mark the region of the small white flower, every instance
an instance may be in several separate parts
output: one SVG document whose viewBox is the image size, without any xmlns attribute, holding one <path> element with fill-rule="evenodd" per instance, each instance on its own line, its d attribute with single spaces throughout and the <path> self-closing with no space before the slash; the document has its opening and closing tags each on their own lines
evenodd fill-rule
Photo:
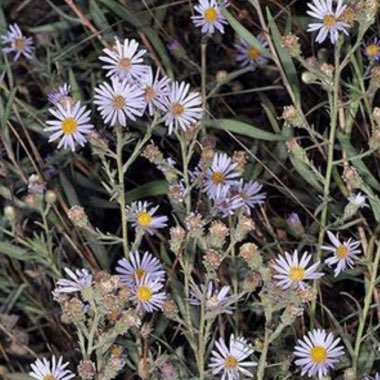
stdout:
<svg viewBox="0 0 380 380">
<path fill-rule="evenodd" d="M 263 54 L 261 50 L 251 45 L 245 40 L 241 38 L 234 44 L 237 53 L 236 60 L 238 64 L 242 67 L 252 66 L 252 69 L 263 66 L 269 61 Z M 268 43 L 266 39 L 263 35 L 258 35 L 256 38 L 259 44 L 264 48 L 268 47 Z"/>
<path fill-rule="evenodd" d="M 246 368 L 251 368 L 257 366 L 257 363 L 253 361 L 245 361 L 248 357 L 252 355 L 254 351 L 251 345 L 242 337 L 235 338 L 233 334 L 230 337 L 229 346 L 228 348 L 223 338 L 221 338 L 215 342 L 216 349 L 212 351 L 212 355 L 209 366 L 212 370 L 212 374 L 216 375 L 222 372 L 221 380 L 237 380 L 241 378 L 241 375 L 253 378 L 253 373 Z"/>
<path fill-rule="evenodd" d="M 203 34 L 208 35 L 214 34 L 216 30 L 219 30 L 223 35 L 224 31 L 224 25 L 228 23 L 225 17 L 224 17 L 216 0 L 199 0 L 198 4 L 194 6 L 194 10 L 196 15 L 192 17 L 193 22 L 196 27 L 200 27 Z M 224 6 L 228 6 L 228 1 L 224 1 Z"/>
<path fill-rule="evenodd" d="M 334 270 L 334 277 L 336 277 L 342 272 L 348 268 L 352 268 L 357 257 L 362 251 L 358 248 L 360 244 L 360 241 L 356 241 L 351 238 L 341 243 L 336 234 L 336 237 L 332 232 L 328 231 L 327 232 L 330 241 L 333 245 L 333 247 L 329 246 L 322 246 L 321 248 L 327 252 L 333 253 L 333 256 L 325 260 L 325 263 L 330 267 L 336 264 L 338 264 Z"/>
<path fill-rule="evenodd" d="M 204 303 L 206 311 L 219 314 L 224 313 L 228 314 L 232 314 L 233 305 L 231 305 L 231 301 L 233 297 L 229 294 L 230 292 L 230 286 L 224 286 L 219 290 L 213 286 L 213 282 L 209 282 L 208 286 L 201 285 L 201 288 L 193 286 L 191 293 L 191 298 L 189 302 L 192 305 L 198 306 Z"/>
<path fill-rule="evenodd" d="M 58 146 L 58 148 L 70 148 L 73 152 L 75 149 L 75 143 L 77 143 L 81 146 L 84 146 L 87 141 L 84 135 L 89 133 L 93 129 L 93 125 L 89 124 L 90 120 L 90 111 L 84 106 L 82 106 L 78 100 L 73 106 L 67 102 L 65 108 L 58 103 L 56 109 L 50 108 L 49 112 L 59 120 L 49 120 L 45 122 L 50 126 L 43 130 L 47 132 L 54 132 L 49 139 L 50 142 L 60 139 Z"/>
<path fill-rule="evenodd" d="M 136 310 L 140 312 L 144 311 L 150 313 L 156 310 L 161 310 L 163 304 L 166 299 L 166 293 L 160 290 L 164 287 L 162 278 L 151 279 L 149 274 L 146 274 L 139 280 L 131 286 L 131 290 L 132 294 L 131 298 L 137 305 Z"/>
<path fill-rule="evenodd" d="M 64 84 L 48 92 L 47 97 L 49 102 L 56 106 L 58 103 L 62 105 L 62 101 L 70 96 L 71 88 L 67 83 L 64 83 Z"/>
<path fill-rule="evenodd" d="M 126 80 L 121 81 L 114 76 L 111 80 L 111 85 L 105 81 L 99 87 L 94 89 L 96 93 L 94 103 L 99 107 L 97 107 L 105 123 L 106 123 L 114 127 L 117 123 L 122 126 L 127 126 L 127 119 L 135 121 L 137 117 L 142 117 L 145 107 L 145 101 L 143 95 L 143 91 L 134 85 L 131 84 Z"/>
<path fill-rule="evenodd" d="M 99 59 L 107 64 L 101 67 L 108 70 L 107 76 L 116 77 L 122 80 L 126 79 L 129 81 L 139 80 L 147 72 L 148 66 L 143 64 L 143 57 L 147 50 L 138 50 L 139 46 L 138 42 L 134 39 L 130 40 L 126 39 L 121 43 L 118 38 L 115 38 L 115 45 L 112 49 L 108 48 L 102 49 L 106 56 L 100 56 Z"/>
<path fill-rule="evenodd" d="M 142 230 L 147 232 L 152 235 L 154 229 L 163 228 L 167 226 L 168 219 L 167 216 L 154 216 L 159 206 L 156 206 L 150 209 L 150 204 L 147 202 L 138 201 L 137 203 L 135 202 L 131 205 L 126 207 L 127 218 L 132 224 L 133 227 L 138 228 Z"/>
<path fill-rule="evenodd" d="M 356 194 L 352 194 L 348 197 L 348 201 L 356 206 L 360 208 L 369 207 L 369 206 L 366 202 L 367 198 L 359 192 L 355 195 Z"/>
<path fill-rule="evenodd" d="M 253 181 L 245 182 L 241 179 L 236 187 L 237 195 L 241 200 L 245 208 L 246 213 L 249 215 L 251 214 L 251 208 L 255 208 L 255 205 L 264 203 L 266 197 L 266 193 L 259 193 L 262 188 L 262 185 L 258 183 Z"/>
<path fill-rule="evenodd" d="M 165 272 L 162 265 L 159 260 L 150 253 L 146 251 L 141 258 L 139 251 L 135 251 L 130 254 L 128 259 L 123 258 L 118 261 L 118 265 L 116 267 L 116 271 L 119 275 L 124 283 L 129 285 L 134 284 L 138 281 L 141 280 L 144 275 L 149 274 L 151 280 L 159 279 L 160 281 L 164 281 Z"/>
<path fill-rule="evenodd" d="M 346 28 L 350 27 L 348 24 L 339 20 L 343 13 L 346 8 L 346 5 L 343 5 L 343 0 L 338 0 L 337 6 L 335 11 L 332 10 L 333 4 L 332 0 L 312 0 L 312 3 L 308 3 L 308 7 L 311 9 L 307 11 L 307 14 L 321 21 L 322 22 L 313 23 L 309 24 L 307 31 L 310 32 L 319 31 L 319 32 L 316 38 L 316 42 L 323 43 L 329 34 L 331 43 L 335 44 L 339 36 L 339 32 L 342 32 L 348 35 Z"/>
<path fill-rule="evenodd" d="M 296 288 L 303 289 L 306 287 L 305 280 L 313 280 L 320 279 L 324 274 L 316 271 L 321 261 L 316 262 L 307 269 L 306 268 L 313 256 L 305 251 L 299 261 L 298 252 L 299 251 L 295 250 L 292 257 L 288 252 L 285 252 L 285 258 L 279 254 L 278 258 L 275 260 L 275 264 L 273 267 L 277 273 L 273 277 L 277 280 L 277 285 L 283 289 L 287 289 L 294 284 Z"/>
<path fill-rule="evenodd" d="M 90 287 L 92 283 L 92 274 L 86 269 L 76 270 L 74 272 L 68 268 L 63 268 L 70 279 L 61 279 L 57 281 L 55 290 L 54 290 L 53 294 L 64 293 L 69 293 L 80 292 Z"/>
<path fill-rule="evenodd" d="M 153 75 L 153 71 L 151 67 L 149 67 L 146 74 L 142 77 L 140 81 L 140 85 L 143 91 L 146 106 L 148 109 L 149 115 L 153 115 L 155 111 L 165 111 L 165 100 L 169 93 L 169 78 L 165 76 L 160 77 L 159 69 L 157 70 L 155 78 Z"/>
<path fill-rule="evenodd" d="M 34 50 L 33 41 L 32 37 L 26 37 L 22 34 L 21 30 L 17 23 L 10 25 L 8 30 L 6 34 L 1 36 L 2 42 L 6 44 L 10 44 L 10 46 L 2 48 L 4 53 L 15 53 L 14 59 L 12 60 L 17 61 L 21 55 L 28 59 L 32 59 L 32 54 Z"/>
<path fill-rule="evenodd" d="M 52 356 L 51 362 L 45 358 L 41 359 L 43 360 L 37 359 L 31 366 L 32 371 L 28 374 L 33 378 L 39 380 L 68 380 L 75 377 L 76 375 L 66 368 L 69 364 L 69 362 L 63 363 L 63 358 L 61 357 L 57 360 L 55 356 Z"/>
<path fill-rule="evenodd" d="M 326 376 L 329 369 L 332 369 L 339 359 L 344 353 L 343 347 L 338 345 L 340 341 L 340 337 L 335 339 L 332 333 L 328 333 L 324 330 L 318 329 L 310 332 L 301 339 L 298 340 L 298 343 L 295 347 L 294 355 L 300 359 L 295 359 L 295 364 L 302 368 L 301 376 L 307 373 L 308 377 L 316 376 L 320 379 L 324 376 Z"/>
<path fill-rule="evenodd" d="M 240 177 L 240 173 L 235 170 L 238 165 L 225 153 L 216 153 L 213 158 L 210 168 L 206 172 L 204 178 L 204 185 L 203 189 L 210 197 L 214 197 L 224 189 L 229 189 L 232 185 L 236 184 L 236 180 Z"/>
<path fill-rule="evenodd" d="M 165 124 L 169 129 L 169 134 L 171 134 L 173 130 L 179 127 L 184 131 L 186 131 L 193 124 L 200 120 L 202 113 L 202 100 L 199 93 L 190 91 L 190 84 L 186 84 L 185 82 L 175 82 L 170 85 L 170 91 L 165 100 L 165 108 L 166 112 L 163 118 Z"/>
</svg>

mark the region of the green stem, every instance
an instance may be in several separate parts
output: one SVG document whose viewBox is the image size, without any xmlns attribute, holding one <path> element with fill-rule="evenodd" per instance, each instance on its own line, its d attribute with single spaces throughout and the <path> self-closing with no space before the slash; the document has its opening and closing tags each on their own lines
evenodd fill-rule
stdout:
<svg viewBox="0 0 380 380">
<path fill-rule="evenodd" d="M 272 331 L 267 328 L 265 328 L 264 344 L 262 349 L 258 367 L 257 380 L 263 380 L 264 378 L 266 363 L 267 355 L 269 347 L 271 332 Z"/>
<path fill-rule="evenodd" d="M 198 370 L 199 380 L 204 380 L 205 376 L 204 372 L 205 340 L 204 332 L 205 328 L 205 307 L 203 303 L 202 302 L 201 311 L 200 324 L 199 328 L 198 343 L 198 358 L 197 362 L 198 366 Z"/>
</svg>

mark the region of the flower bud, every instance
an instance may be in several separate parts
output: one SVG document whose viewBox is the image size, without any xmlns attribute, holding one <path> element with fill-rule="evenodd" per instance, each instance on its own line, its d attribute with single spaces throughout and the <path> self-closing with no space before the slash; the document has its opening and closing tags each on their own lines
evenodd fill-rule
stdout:
<svg viewBox="0 0 380 380">
<path fill-rule="evenodd" d="M 69 209 L 68 214 L 67 212 L 68 217 L 72 222 L 75 226 L 82 228 L 88 226 L 89 223 L 88 218 L 85 212 L 84 208 L 78 205 L 75 205 Z"/>
<path fill-rule="evenodd" d="M 282 36 L 282 47 L 287 50 L 288 54 L 292 57 L 296 58 L 301 56 L 301 47 L 299 41 L 299 37 L 293 34 L 289 34 L 285 36 Z"/>
<path fill-rule="evenodd" d="M 172 318 L 177 315 L 178 311 L 178 308 L 175 302 L 171 299 L 166 299 L 163 304 L 162 306 L 162 310 L 164 314 L 167 318 Z"/>
<path fill-rule="evenodd" d="M 302 236 L 304 233 L 305 232 L 303 226 L 299 217 L 297 213 L 292 213 L 288 215 L 287 219 L 287 223 L 292 232 L 297 236 Z"/>
<path fill-rule="evenodd" d="M 95 365 L 92 361 L 88 360 L 81 360 L 77 368 L 78 375 L 83 379 L 88 380 L 92 380 L 95 375 L 96 372 Z"/>
<path fill-rule="evenodd" d="M 245 243 L 240 247 L 239 256 L 244 259 L 250 268 L 254 270 L 259 268 L 261 267 L 263 262 L 260 253 L 259 253 L 257 245 L 253 243 Z"/>
<path fill-rule="evenodd" d="M 304 121 L 302 117 L 296 108 L 292 105 L 290 106 L 286 106 L 283 108 L 283 112 L 282 116 L 285 121 L 287 125 L 294 127 L 302 127 L 304 123 Z"/>
<path fill-rule="evenodd" d="M 221 222 L 217 221 L 213 221 L 210 226 L 208 230 L 207 239 L 207 244 L 209 247 L 218 248 L 222 248 L 225 243 L 226 239 L 229 235 L 229 230 L 226 226 L 226 225 Z"/>
<path fill-rule="evenodd" d="M 57 199 L 57 193 L 53 190 L 47 190 L 45 194 L 45 201 L 46 203 L 51 205 L 55 203 Z"/>
<path fill-rule="evenodd" d="M 16 211 L 14 207 L 9 205 L 4 207 L 4 215 L 6 219 L 10 222 L 14 222 L 16 218 Z"/>
<path fill-rule="evenodd" d="M 228 74 L 226 70 L 219 70 L 216 75 L 216 83 L 219 84 L 223 83 L 226 79 Z"/>
<path fill-rule="evenodd" d="M 170 240 L 169 242 L 170 248 L 172 252 L 176 253 L 180 250 L 182 246 L 186 236 L 186 232 L 185 231 L 182 227 L 178 226 L 170 228 Z"/>
</svg>

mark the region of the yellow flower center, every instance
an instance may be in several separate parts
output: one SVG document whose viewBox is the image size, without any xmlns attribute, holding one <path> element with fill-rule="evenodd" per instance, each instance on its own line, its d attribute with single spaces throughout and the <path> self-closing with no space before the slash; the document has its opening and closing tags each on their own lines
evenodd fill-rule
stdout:
<svg viewBox="0 0 380 380">
<path fill-rule="evenodd" d="M 123 58 L 119 61 L 118 65 L 121 70 L 128 71 L 132 68 L 132 63 L 130 59 L 126 58 Z"/>
<path fill-rule="evenodd" d="M 213 173 L 211 178 L 214 184 L 220 184 L 224 182 L 225 177 L 223 173 L 221 172 L 215 172 Z"/>
<path fill-rule="evenodd" d="M 310 352 L 310 357 L 313 362 L 317 364 L 321 364 L 325 362 L 327 360 L 328 354 L 327 350 L 324 347 L 320 346 L 315 346 L 317 347 L 313 347 Z"/>
<path fill-rule="evenodd" d="M 179 103 L 175 103 L 171 108 L 171 112 L 173 115 L 173 116 L 177 117 L 181 116 L 184 112 L 185 109 L 184 106 Z"/>
<path fill-rule="evenodd" d="M 13 41 L 12 45 L 16 50 L 21 51 L 25 49 L 26 45 L 26 39 L 24 38 L 18 38 Z"/>
<path fill-rule="evenodd" d="M 141 279 L 144 275 L 145 273 L 144 269 L 140 268 L 139 268 L 135 270 L 135 274 L 140 281 Z"/>
<path fill-rule="evenodd" d="M 44 380 L 56 380 L 56 379 L 53 375 L 49 374 L 47 375 L 46 375 L 41 379 Z"/>
<path fill-rule="evenodd" d="M 141 226 L 145 227 L 149 226 L 152 222 L 152 217 L 148 212 L 144 210 L 144 211 L 138 214 L 137 219 L 137 223 Z"/>
<path fill-rule="evenodd" d="M 152 298 L 153 292 L 148 286 L 140 286 L 137 290 L 136 296 L 139 301 L 144 301 L 144 302 L 148 301 Z"/>
<path fill-rule="evenodd" d="M 118 95 L 113 98 L 113 104 L 116 109 L 120 109 L 125 105 L 126 101 L 124 97 L 120 95 Z"/>
<path fill-rule="evenodd" d="M 225 358 L 224 362 L 224 366 L 228 369 L 231 369 L 236 368 L 236 367 L 238 363 L 237 359 L 233 356 L 229 355 Z"/>
<path fill-rule="evenodd" d="M 253 47 L 252 47 L 248 49 L 247 54 L 250 59 L 256 59 L 260 57 L 261 56 L 261 52 L 257 49 Z"/>
<path fill-rule="evenodd" d="M 123 351 L 122 347 L 118 346 L 117 347 L 116 345 L 111 348 L 111 354 L 116 357 L 121 357 L 123 353 Z"/>
<path fill-rule="evenodd" d="M 323 20 L 324 25 L 329 29 L 331 29 L 335 26 L 336 22 L 336 20 L 334 16 L 330 14 L 329 14 L 325 16 Z"/>
<path fill-rule="evenodd" d="M 207 22 L 211 23 L 213 23 L 217 20 L 218 14 L 218 13 L 215 8 L 211 7 L 207 9 L 204 14 L 204 18 Z"/>
<path fill-rule="evenodd" d="M 299 267 L 294 267 L 290 268 L 289 273 L 289 278 L 293 281 L 300 281 L 304 278 L 305 274 L 305 272 L 304 268 L 297 266 Z"/>
<path fill-rule="evenodd" d="M 379 54 L 380 50 L 379 46 L 378 46 L 375 44 L 371 44 L 367 46 L 366 51 L 367 55 L 370 57 L 375 57 Z"/>
<path fill-rule="evenodd" d="M 147 101 L 152 101 L 154 99 L 155 95 L 155 91 L 153 87 L 147 87 L 145 90 L 145 97 Z"/>
<path fill-rule="evenodd" d="M 75 133 L 78 124 L 76 120 L 74 119 L 75 118 L 69 117 L 62 121 L 61 126 L 62 131 L 67 135 L 67 134 L 71 134 Z"/>
<path fill-rule="evenodd" d="M 340 245 L 340 246 L 336 248 L 336 255 L 341 259 L 343 259 L 347 257 L 349 253 L 349 252 L 346 246 L 342 245 Z"/>
</svg>

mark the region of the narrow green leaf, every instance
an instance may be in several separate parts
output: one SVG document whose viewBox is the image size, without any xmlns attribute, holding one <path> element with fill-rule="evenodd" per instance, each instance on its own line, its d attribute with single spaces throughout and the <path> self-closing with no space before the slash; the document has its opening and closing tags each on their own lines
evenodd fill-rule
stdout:
<svg viewBox="0 0 380 380">
<path fill-rule="evenodd" d="M 69 81 L 71 88 L 73 97 L 76 99 L 83 100 L 83 97 L 82 92 L 78 83 L 75 77 L 75 75 L 72 69 L 70 69 L 69 72 Z"/>
<path fill-rule="evenodd" d="M 29 255 L 27 250 L 21 248 L 11 244 L 4 241 L 0 243 L 0 253 L 9 257 L 13 259 L 22 260 L 28 260 L 30 259 L 30 255 Z"/>
<path fill-rule="evenodd" d="M 165 195 L 168 193 L 168 186 L 166 181 L 162 180 L 155 180 L 140 186 L 134 189 L 127 192 L 126 195 L 126 199 L 128 203 L 150 196 L 154 196 Z"/>
<path fill-rule="evenodd" d="M 0 130 L 4 130 L 6 126 L 6 124 L 10 116 L 13 103 L 17 92 L 17 88 L 13 88 L 8 97 L 4 112 L 1 117 L 1 121 Z"/>
</svg>

